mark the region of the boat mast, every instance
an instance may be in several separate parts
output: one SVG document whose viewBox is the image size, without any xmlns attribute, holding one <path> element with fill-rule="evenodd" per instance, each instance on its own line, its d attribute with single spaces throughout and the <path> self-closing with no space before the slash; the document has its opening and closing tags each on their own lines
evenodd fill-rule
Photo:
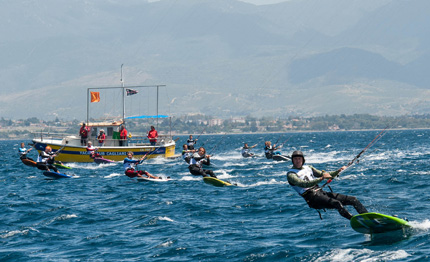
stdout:
<svg viewBox="0 0 430 262">
<path fill-rule="evenodd" d="M 121 64 L 121 78 L 120 80 L 122 88 L 122 99 L 123 97 L 122 101 L 123 103 L 122 120 L 124 125 L 125 125 L 125 90 L 123 76 L 123 64 Z"/>
</svg>

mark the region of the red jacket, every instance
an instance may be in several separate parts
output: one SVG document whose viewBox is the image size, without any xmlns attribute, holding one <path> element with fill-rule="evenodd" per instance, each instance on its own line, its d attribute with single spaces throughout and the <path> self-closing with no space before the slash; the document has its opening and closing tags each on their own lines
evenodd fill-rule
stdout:
<svg viewBox="0 0 430 262">
<path fill-rule="evenodd" d="M 154 142 L 158 141 L 157 140 L 158 134 L 156 130 L 150 130 L 148 133 L 148 135 L 149 141 Z"/>
<path fill-rule="evenodd" d="M 87 138 L 88 136 L 88 132 L 89 134 L 90 128 L 88 127 L 83 127 L 83 125 L 80 129 L 79 134 L 82 138 Z"/>
<path fill-rule="evenodd" d="M 120 135 L 120 139 L 127 139 L 127 131 L 125 128 L 121 130 Z"/>
<path fill-rule="evenodd" d="M 98 141 L 99 143 L 103 143 L 106 137 L 106 136 L 104 133 L 98 136 Z"/>
</svg>

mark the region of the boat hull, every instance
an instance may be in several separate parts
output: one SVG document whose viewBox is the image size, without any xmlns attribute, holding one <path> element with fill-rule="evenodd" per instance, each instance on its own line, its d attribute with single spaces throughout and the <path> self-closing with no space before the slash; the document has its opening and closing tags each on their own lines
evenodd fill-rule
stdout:
<svg viewBox="0 0 430 262">
<path fill-rule="evenodd" d="M 99 154 L 104 158 L 114 161 L 123 161 L 126 156 L 127 152 L 132 151 L 135 158 L 139 158 L 146 154 L 148 158 L 164 157 L 162 158 L 170 158 L 175 156 L 175 142 L 171 143 L 168 143 L 164 145 L 150 146 L 128 146 L 100 147 L 97 152 Z M 50 146 L 54 152 L 55 152 L 64 146 L 59 155 L 54 159 L 63 162 L 94 162 L 86 148 L 82 146 L 72 146 L 61 144 L 61 141 L 42 141 L 38 139 L 32 139 L 38 152 L 43 151 L 46 146 Z"/>
</svg>

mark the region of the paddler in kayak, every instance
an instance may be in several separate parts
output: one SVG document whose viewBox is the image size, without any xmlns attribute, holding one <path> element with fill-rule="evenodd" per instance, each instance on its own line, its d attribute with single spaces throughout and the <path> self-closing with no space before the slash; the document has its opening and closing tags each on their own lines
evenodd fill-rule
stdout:
<svg viewBox="0 0 430 262">
<path fill-rule="evenodd" d="M 54 172 L 58 172 L 58 169 L 53 165 L 55 162 L 55 158 L 57 155 L 52 152 L 52 148 L 50 146 L 46 146 L 44 151 L 41 151 L 38 157 L 37 162 L 37 168 L 41 170 L 45 170 L 50 171 L 51 168 L 52 170 L 53 168 Z"/>
<path fill-rule="evenodd" d="M 217 178 L 216 177 L 212 170 L 204 169 L 201 167 L 204 165 L 210 166 L 210 155 L 206 155 L 206 151 L 204 147 L 200 147 L 197 152 L 193 154 L 191 159 L 190 160 L 189 170 L 192 175 L 207 177 L 208 175 L 212 177 Z"/>
<path fill-rule="evenodd" d="M 124 159 L 123 166 L 125 171 L 125 175 L 126 175 L 131 178 L 138 177 L 143 177 L 144 174 L 147 178 L 160 179 L 162 178 L 152 175 L 148 172 L 143 170 L 134 170 L 137 165 L 142 163 L 146 156 L 147 155 L 142 156 L 139 160 L 133 159 L 133 153 L 134 152 L 130 151 L 127 153 L 127 157 Z"/>
<path fill-rule="evenodd" d="M 99 148 L 93 146 L 91 141 L 88 141 L 86 150 L 88 151 L 86 152 L 90 152 L 89 157 L 93 159 L 97 158 L 101 158 L 101 156 L 98 152 L 97 154 L 96 152 Z"/>
<path fill-rule="evenodd" d="M 340 215 L 350 220 L 353 216 L 343 205 L 352 205 L 358 213 L 368 213 L 367 210 L 356 197 L 331 192 L 327 192 L 318 186 L 319 183 L 326 179 L 331 179 L 335 177 L 346 168 L 346 165 L 335 171 L 329 172 L 321 171 L 311 166 L 304 165 L 305 161 L 304 154 L 300 151 L 294 151 L 291 157 L 292 159 L 293 167 L 288 171 L 287 176 L 288 182 L 299 195 L 303 197 L 310 207 L 316 209 L 337 209 Z"/>
</svg>

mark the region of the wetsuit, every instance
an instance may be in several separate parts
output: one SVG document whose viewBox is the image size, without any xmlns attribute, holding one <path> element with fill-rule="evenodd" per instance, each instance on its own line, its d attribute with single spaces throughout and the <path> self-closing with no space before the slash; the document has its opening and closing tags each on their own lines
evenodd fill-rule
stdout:
<svg viewBox="0 0 430 262">
<path fill-rule="evenodd" d="M 348 219 L 352 219 L 352 215 L 343 205 L 352 205 L 358 213 L 367 213 L 367 210 L 356 197 L 331 192 L 327 192 L 321 189 L 318 185 L 323 179 L 323 171 L 318 170 L 311 166 L 306 166 L 306 165 L 299 169 L 292 167 L 287 174 L 288 182 L 298 194 L 302 196 L 311 208 L 318 209 L 337 209 L 340 215 Z M 332 177 L 336 177 L 339 173 L 339 171 L 328 172 Z"/>
<path fill-rule="evenodd" d="M 54 159 L 54 154 L 53 152 L 47 153 L 45 151 L 41 151 L 38 157 L 37 162 L 37 168 L 41 170 L 45 170 L 52 169 L 55 171 L 53 172 L 58 172 L 58 170 L 53 164 L 55 160 Z"/>
<path fill-rule="evenodd" d="M 276 155 L 280 155 L 282 154 L 278 151 L 273 151 L 277 149 L 273 148 L 273 147 L 274 146 L 265 146 L 264 151 L 265 149 L 265 155 L 267 159 L 272 159 L 272 158 L 274 154 Z"/>
<path fill-rule="evenodd" d="M 191 157 L 192 159 L 192 152 L 191 152 L 188 150 L 183 150 L 182 153 L 182 158 L 183 158 L 185 162 L 189 164 L 190 162 Z"/>
<path fill-rule="evenodd" d="M 188 149 L 190 149 L 190 150 L 194 149 L 194 145 L 196 144 L 197 140 L 192 139 L 188 139 L 187 141 Z"/>
<path fill-rule="evenodd" d="M 137 177 L 139 175 L 147 175 L 148 172 L 143 170 L 136 170 L 134 169 L 136 165 L 142 163 L 143 161 L 133 159 L 129 159 L 127 156 L 124 160 L 123 165 L 125 173 L 125 175 L 126 175 L 131 178 Z"/>
<path fill-rule="evenodd" d="M 212 170 L 203 169 L 201 165 L 210 165 L 210 159 L 205 156 L 201 156 L 197 153 L 195 153 L 190 160 L 189 167 L 188 167 L 191 174 L 198 176 L 201 176 L 206 177 L 209 175 L 212 177 L 216 178 L 216 177 Z"/>
<path fill-rule="evenodd" d="M 27 156 L 28 151 L 27 150 L 26 148 L 22 148 L 20 147 L 19 149 L 20 159 L 28 159 L 32 161 L 34 161 L 34 160 L 28 157 Z"/>
<path fill-rule="evenodd" d="M 254 156 L 254 154 L 249 152 L 250 150 L 250 149 L 248 146 L 247 148 L 243 147 L 242 149 L 242 153 L 241 151 L 243 157 L 250 157 Z"/>
</svg>

